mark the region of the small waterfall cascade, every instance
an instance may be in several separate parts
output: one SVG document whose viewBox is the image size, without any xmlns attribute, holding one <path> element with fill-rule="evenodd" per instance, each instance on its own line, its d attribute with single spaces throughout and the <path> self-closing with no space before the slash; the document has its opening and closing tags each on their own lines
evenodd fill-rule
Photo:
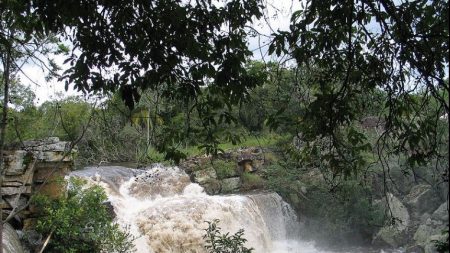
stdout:
<svg viewBox="0 0 450 253">
<path fill-rule="evenodd" d="M 299 224 L 292 208 L 275 193 L 256 193 L 245 195 L 239 195 L 211 196 L 206 194 L 201 186 L 190 182 L 188 175 L 177 167 L 165 167 L 158 165 L 143 170 L 139 170 L 115 166 L 91 167 L 84 170 L 72 172 L 71 176 L 83 177 L 88 179 L 91 183 L 98 184 L 104 187 L 115 210 L 117 222 L 128 229 L 130 233 L 137 237 L 135 244 L 137 253 L 206 253 L 203 236 L 207 227 L 206 221 L 220 220 L 219 225 L 222 229 L 222 233 L 235 233 L 241 228 L 245 230 L 244 236 L 248 241 L 246 247 L 254 247 L 256 253 L 319 253 L 312 244 L 298 241 L 299 229 Z"/>
</svg>

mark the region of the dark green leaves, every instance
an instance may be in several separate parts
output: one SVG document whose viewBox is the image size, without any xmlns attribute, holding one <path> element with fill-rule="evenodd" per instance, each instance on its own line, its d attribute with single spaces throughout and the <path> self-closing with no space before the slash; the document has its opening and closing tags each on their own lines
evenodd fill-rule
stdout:
<svg viewBox="0 0 450 253">
<path fill-rule="evenodd" d="M 43 2 L 33 3 L 32 7 L 49 29 L 53 31 L 65 32 L 70 29 L 72 34 L 67 37 L 81 54 L 75 51 L 72 52 L 71 68 L 66 71 L 64 78 L 75 85 L 80 90 L 87 92 L 99 92 L 120 90 L 126 104 L 131 107 L 140 99 L 134 92 L 138 90 L 154 89 L 163 84 L 168 84 L 175 91 L 183 92 L 180 96 L 186 95 L 194 97 L 198 95 L 199 87 L 206 85 L 217 86 L 223 96 L 233 100 L 247 88 L 255 85 L 254 80 L 247 75 L 243 64 L 251 54 L 246 45 L 246 33 L 244 26 L 262 14 L 259 0 L 244 1 L 240 0 L 232 0 L 219 7 L 210 2 L 186 3 L 179 1 L 117 1 L 107 2 L 95 0 L 87 1 L 68 1 L 52 3 Z M 192 86 L 189 88 L 197 92 L 187 92 L 178 88 L 188 83 Z M 100 76 L 93 75 L 100 72 Z"/>
<path fill-rule="evenodd" d="M 330 150 L 340 151 L 337 156 L 329 154 L 325 157 L 333 164 L 339 165 L 341 172 L 346 170 L 336 161 L 353 161 L 364 146 L 364 134 L 352 131 L 352 126 L 367 116 L 377 116 L 386 120 L 383 137 L 377 144 L 383 147 L 383 153 L 408 154 L 412 163 L 422 163 L 432 156 L 441 156 L 449 153 L 438 149 L 447 134 L 436 134 L 442 113 L 449 113 L 447 70 L 449 62 L 449 8 L 448 1 L 380 1 L 374 0 L 352 1 L 318 1 L 312 0 L 305 3 L 300 10 L 293 13 L 289 30 L 276 33 L 268 50 L 270 54 L 280 55 L 286 53 L 296 60 L 299 69 L 308 71 L 311 78 L 297 83 L 313 93 L 313 99 L 306 102 L 300 115 L 301 119 L 298 129 L 305 141 L 316 141 L 324 138 L 331 139 Z M 385 101 L 370 101 L 380 93 Z M 270 120 L 269 124 L 276 126 L 276 121 Z M 347 134 L 342 134 L 343 129 L 348 129 Z M 411 101 L 410 97 L 415 97 L 417 101 Z"/>
<path fill-rule="evenodd" d="M 205 229 L 206 233 L 203 237 L 206 241 L 206 245 L 205 247 L 209 253 L 249 253 L 253 252 L 253 248 L 247 249 L 244 245 L 247 240 L 243 237 L 244 235 L 244 230 L 242 229 L 235 233 L 230 235 L 229 233 L 222 234 L 220 226 L 219 228 L 218 225 L 219 221 L 220 220 L 216 219 L 212 221 L 207 221 L 208 225 L 208 229 Z"/>
</svg>

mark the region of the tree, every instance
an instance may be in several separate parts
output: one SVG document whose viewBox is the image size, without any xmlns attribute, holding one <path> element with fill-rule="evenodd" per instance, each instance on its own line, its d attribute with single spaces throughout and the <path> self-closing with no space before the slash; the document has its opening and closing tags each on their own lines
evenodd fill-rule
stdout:
<svg viewBox="0 0 450 253">
<path fill-rule="evenodd" d="M 407 154 L 409 164 L 423 163 L 430 159 L 448 156 L 448 135 L 439 130 L 442 124 L 447 124 L 440 118 L 449 113 L 449 85 L 446 79 L 449 60 L 449 38 L 448 1 L 392 1 L 388 0 L 334 1 L 319 1 L 311 0 L 305 2 L 300 10 L 294 12 L 291 18 L 290 31 L 277 31 L 269 48 L 269 53 L 280 55 L 287 54 L 296 62 L 299 70 L 308 74 L 299 76 L 298 85 L 308 87 L 312 94 L 312 99 L 307 102 L 299 116 L 303 119 L 298 124 L 299 132 L 306 143 L 302 157 L 306 159 L 319 155 L 334 173 L 349 175 L 358 172 L 361 167 L 365 166 L 363 153 L 372 152 L 366 135 L 354 125 L 365 117 L 364 111 L 372 98 L 381 93 L 386 98 L 378 106 L 378 115 L 384 123 L 384 130 L 377 143 L 374 152 L 378 154 Z M 385 159 L 380 157 L 380 162 L 385 165 Z M 322 143 L 320 148 L 313 143 Z M 442 150 L 442 145 L 447 147 Z"/>
<path fill-rule="evenodd" d="M 15 110 L 22 110 L 30 107 L 34 105 L 34 100 L 36 96 L 35 95 L 31 88 L 23 84 L 20 79 L 13 78 L 10 82 L 10 102 L 9 102 Z M 4 90 L 4 86 L 0 86 L 0 100 L 3 101 Z M 3 78 L 4 74 L 0 72 L 0 83 L 4 84 Z"/>
<path fill-rule="evenodd" d="M 2 74 L 1 83 L 3 92 L 2 111 L 2 116 L 0 126 L 0 185 L 2 185 L 4 167 L 3 158 L 3 152 L 6 135 L 6 131 L 9 120 L 9 104 L 13 101 L 17 101 L 18 98 L 11 94 L 11 89 L 15 83 L 14 80 L 17 73 L 22 71 L 22 67 L 26 64 L 30 62 L 50 72 L 48 78 L 55 77 L 58 66 L 47 56 L 52 52 L 57 52 L 57 49 L 66 49 L 62 46 L 55 49 L 54 45 L 57 41 L 55 37 L 50 34 L 44 34 L 42 29 L 35 29 L 42 26 L 41 23 L 33 13 L 27 12 L 27 5 L 24 5 L 18 1 L 2 1 L 0 4 L 0 52 L 1 66 L 0 70 Z M 3 211 L 0 207 L 0 242 L 2 237 Z M 2 198 L 1 189 L 0 190 L 0 199 Z M 0 248 L 1 253 L 4 248 Z"/>
</svg>

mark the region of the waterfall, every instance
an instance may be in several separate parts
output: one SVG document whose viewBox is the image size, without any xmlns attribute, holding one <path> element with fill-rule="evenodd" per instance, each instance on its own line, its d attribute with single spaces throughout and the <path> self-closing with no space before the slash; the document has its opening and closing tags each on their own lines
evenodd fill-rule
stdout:
<svg viewBox="0 0 450 253">
<path fill-rule="evenodd" d="M 104 188 L 115 211 L 117 222 L 137 238 L 135 244 L 137 253 L 205 253 L 203 236 L 207 227 L 206 221 L 220 219 L 219 227 L 225 232 L 235 233 L 241 228 L 245 230 L 244 237 L 248 240 L 246 246 L 254 248 L 256 253 L 319 253 L 312 244 L 299 241 L 299 226 L 295 213 L 289 205 L 283 201 L 277 193 L 257 193 L 242 195 L 211 196 L 206 194 L 201 186 L 190 182 L 188 175 L 177 167 L 165 167 L 159 165 L 140 170 L 115 166 L 93 167 L 73 172 L 71 176 L 88 178 L 91 183 L 100 185 Z"/>
</svg>

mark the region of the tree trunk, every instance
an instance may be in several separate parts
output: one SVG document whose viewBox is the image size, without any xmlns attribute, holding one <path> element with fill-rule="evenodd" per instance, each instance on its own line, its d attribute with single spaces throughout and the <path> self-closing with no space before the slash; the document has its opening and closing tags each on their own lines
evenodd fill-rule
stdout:
<svg viewBox="0 0 450 253">
<path fill-rule="evenodd" d="M 8 45 L 5 56 L 3 60 L 4 72 L 3 71 L 4 89 L 4 96 L 3 103 L 2 118 L 0 124 L 0 200 L 3 204 L 3 197 L 2 188 L 4 172 L 4 155 L 3 157 L 5 139 L 6 129 L 8 121 L 8 113 L 9 91 L 10 83 L 11 61 L 11 45 Z M 0 253 L 3 253 L 3 208 L 1 204 L 0 209 Z M 10 36 L 12 37 L 12 33 Z"/>
</svg>

